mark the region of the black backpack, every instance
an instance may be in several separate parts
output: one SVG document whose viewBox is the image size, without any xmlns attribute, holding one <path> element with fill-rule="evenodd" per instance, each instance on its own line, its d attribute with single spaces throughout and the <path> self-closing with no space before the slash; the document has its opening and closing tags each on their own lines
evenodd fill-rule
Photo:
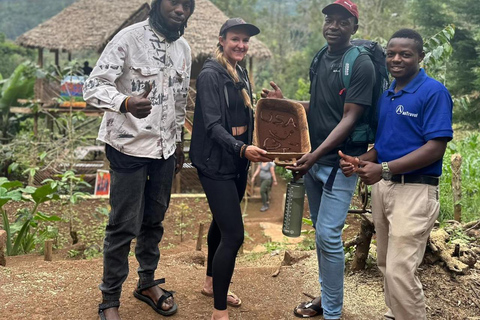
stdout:
<svg viewBox="0 0 480 320">
<path fill-rule="evenodd" d="M 338 94 L 343 95 L 349 87 L 354 63 L 357 57 L 364 54 L 368 55 L 373 63 L 376 74 L 376 83 L 374 87 L 372 99 L 372 106 L 368 108 L 356 125 L 354 130 L 347 140 L 347 145 L 367 145 L 375 142 L 375 138 L 378 121 L 378 112 L 377 107 L 378 99 L 389 86 L 389 82 L 388 73 L 386 65 L 386 56 L 384 50 L 377 42 L 368 40 L 356 39 L 351 40 L 352 47 L 345 52 L 342 58 L 342 76 L 343 88 Z M 315 56 L 310 67 L 310 78 L 311 84 L 317 75 L 318 62 L 327 49 L 326 44 Z"/>
</svg>

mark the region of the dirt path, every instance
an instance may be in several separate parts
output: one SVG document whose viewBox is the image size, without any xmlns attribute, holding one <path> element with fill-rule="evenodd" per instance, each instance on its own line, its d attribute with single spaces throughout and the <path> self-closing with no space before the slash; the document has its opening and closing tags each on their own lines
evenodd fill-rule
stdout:
<svg viewBox="0 0 480 320">
<path fill-rule="evenodd" d="M 285 240 L 281 232 L 284 184 L 274 187 L 271 209 L 263 213 L 259 211 L 261 201 L 249 201 L 245 223 L 249 238 L 244 245 L 244 254 L 239 255 L 231 288 L 244 300 L 241 308 L 229 308 L 232 320 L 283 320 L 298 319 L 291 314 L 294 306 L 306 299 L 301 293 L 318 294 L 317 263 L 314 251 L 303 252 L 306 258 L 288 267 L 282 267 L 278 277 L 272 277 L 283 259 L 283 251 L 266 252 L 262 244 L 269 239 L 280 242 Z M 7 258 L 7 268 L 0 267 L 0 319 L 97 319 L 97 307 L 100 297 L 98 286 L 102 272 L 102 259 L 80 260 L 67 259 L 65 252 L 56 252 L 53 262 L 45 262 L 42 255 L 27 255 Z M 213 300 L 200 294 L 205 272 L 204 262 L 206 249 L 204 244 L 202 252 L 195 251 L 197 222 L 208 221 L 208 210 L 204 199 L 172 199 L 171 212 L 165 223 L 166 231 L 160 264 L 157 273 L 157 278 L 166 277 L 166 289 L 175 290 L 179 311 L 169 319 L 209 319 L 213 306 Z M 480 278 L 478 274 L 454 278 L 437 266 L 424 266 L 421 279 L 425 286 L 429 316 L 433 320 L 456 319 L 476 319 L 480 311 L 470 299 L 475 294 L 469 287 L 478 283 L 480 290 Z M 345 279 L 345 296 L 343 320 L 360 320 L 381 319 L 385 309 L 383 300 L 382 281 L 377 268 L 373 267 L 366 271 L 354 274 L 347 273 Z M 130 274 L 124 285 L 121 312 L 123 319 L 144 320 L 163 318 L 131 295 L 136 283 L 137 262 L 133 256 L 129 258 Z M 194 222 L 187 220 L 189 227 L 184 232 L 185 241 L 179 242 L 178 227 L 178 208 L 189 211 Z M 347 223 L 354 227 L 356 220 L 352 215 Z M 99 222 L 85 218 L 85 223 L 94 224 Z M 89 212 L 93 210 L 83 203 L 82 208 Z M 89 205 L 100 206 L 104 204 L 94 202 Z"/>
</svg>

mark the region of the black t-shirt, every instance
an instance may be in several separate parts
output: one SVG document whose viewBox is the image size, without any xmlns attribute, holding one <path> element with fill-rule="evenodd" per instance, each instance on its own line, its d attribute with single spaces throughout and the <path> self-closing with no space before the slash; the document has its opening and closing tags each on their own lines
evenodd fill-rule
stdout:
<svg viewBox="0 0 480 320">
<path fill-rule="evenodd" d="M 349 88 L 344 93 L 341 78 L 341 62 L 343 55 L 349 48 L 335 52 L 325 51 L 318 64 L 317 75 L 315 76 L 311 85 L 311 94 L 309 111 L 307 116 L 312 152 L 321 145 L 326 138 L 342 119 L 344 110 L 344 103 L 353 103 L 367 107 L 371 106 L 373 89 L 375 84 L 375 72 L 373 64 L 367 55 L 361 55 L 357 58 L 353 67 L 352 75 Z M 339 160 L 337 153 L 339 149 L 350 155 L 356 156 L 362 154 L 366 151 L 366 147 L 360 147 L 346 146 L 344 142 L 320 158 L 317 163 L 324 165 L 333 166 Z"/>
<path fill-rule="evenodd" d="M 240 89 L 235 88 L 235 86 L 229 84 L 227 85 L 228 99 L 228 109 L 230 117 L 230 127 L 240 127 L 248 125 L 249 121 L 248 106 L 245 105 L 242 94 Z M 241 137 L 236 137 L 236 139 L 246 143 L 248 142 L 244 139 L 249 137 L 246 135 Z M 246 80 L 241 77 L 241 81 L 246 82 Z M 238 76 L 242 77 L 240 71 Z"/>
</svg>

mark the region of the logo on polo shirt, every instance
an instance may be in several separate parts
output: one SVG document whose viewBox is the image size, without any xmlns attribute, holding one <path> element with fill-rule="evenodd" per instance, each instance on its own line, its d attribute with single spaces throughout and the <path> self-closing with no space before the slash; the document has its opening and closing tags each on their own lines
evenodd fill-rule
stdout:
<svg viewBox="0 0 480 320">
<path fill-rule="evenodd" d="M 404 106 L 402 105 L 398 105 L 396 108 L 396 114 L 411 117 L 416 118 L 418 117 L 418 113 L 414 114 L 404 110 Z"/>
</svg>

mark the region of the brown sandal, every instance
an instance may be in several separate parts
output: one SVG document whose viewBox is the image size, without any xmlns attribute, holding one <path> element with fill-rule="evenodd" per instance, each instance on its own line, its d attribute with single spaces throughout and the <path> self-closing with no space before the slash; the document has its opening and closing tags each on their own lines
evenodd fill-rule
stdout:
<svg viewBox="0 0 480 320">
<path fill-rule="evenodd" d="M 227 294 L 227 305 L 234 307 L 240 307 L 242 303 L 242 301 L 236 294 L 229 290 Z M 202 289 L 201 292 L 202 295 L 213 298 L 213 293 L 209 293 Z M 236 303 L 234 302 L 229 301 L 228 298 L 229 296 L 233 298 L 233 299 L 237 301 Z"/>
</svg>

